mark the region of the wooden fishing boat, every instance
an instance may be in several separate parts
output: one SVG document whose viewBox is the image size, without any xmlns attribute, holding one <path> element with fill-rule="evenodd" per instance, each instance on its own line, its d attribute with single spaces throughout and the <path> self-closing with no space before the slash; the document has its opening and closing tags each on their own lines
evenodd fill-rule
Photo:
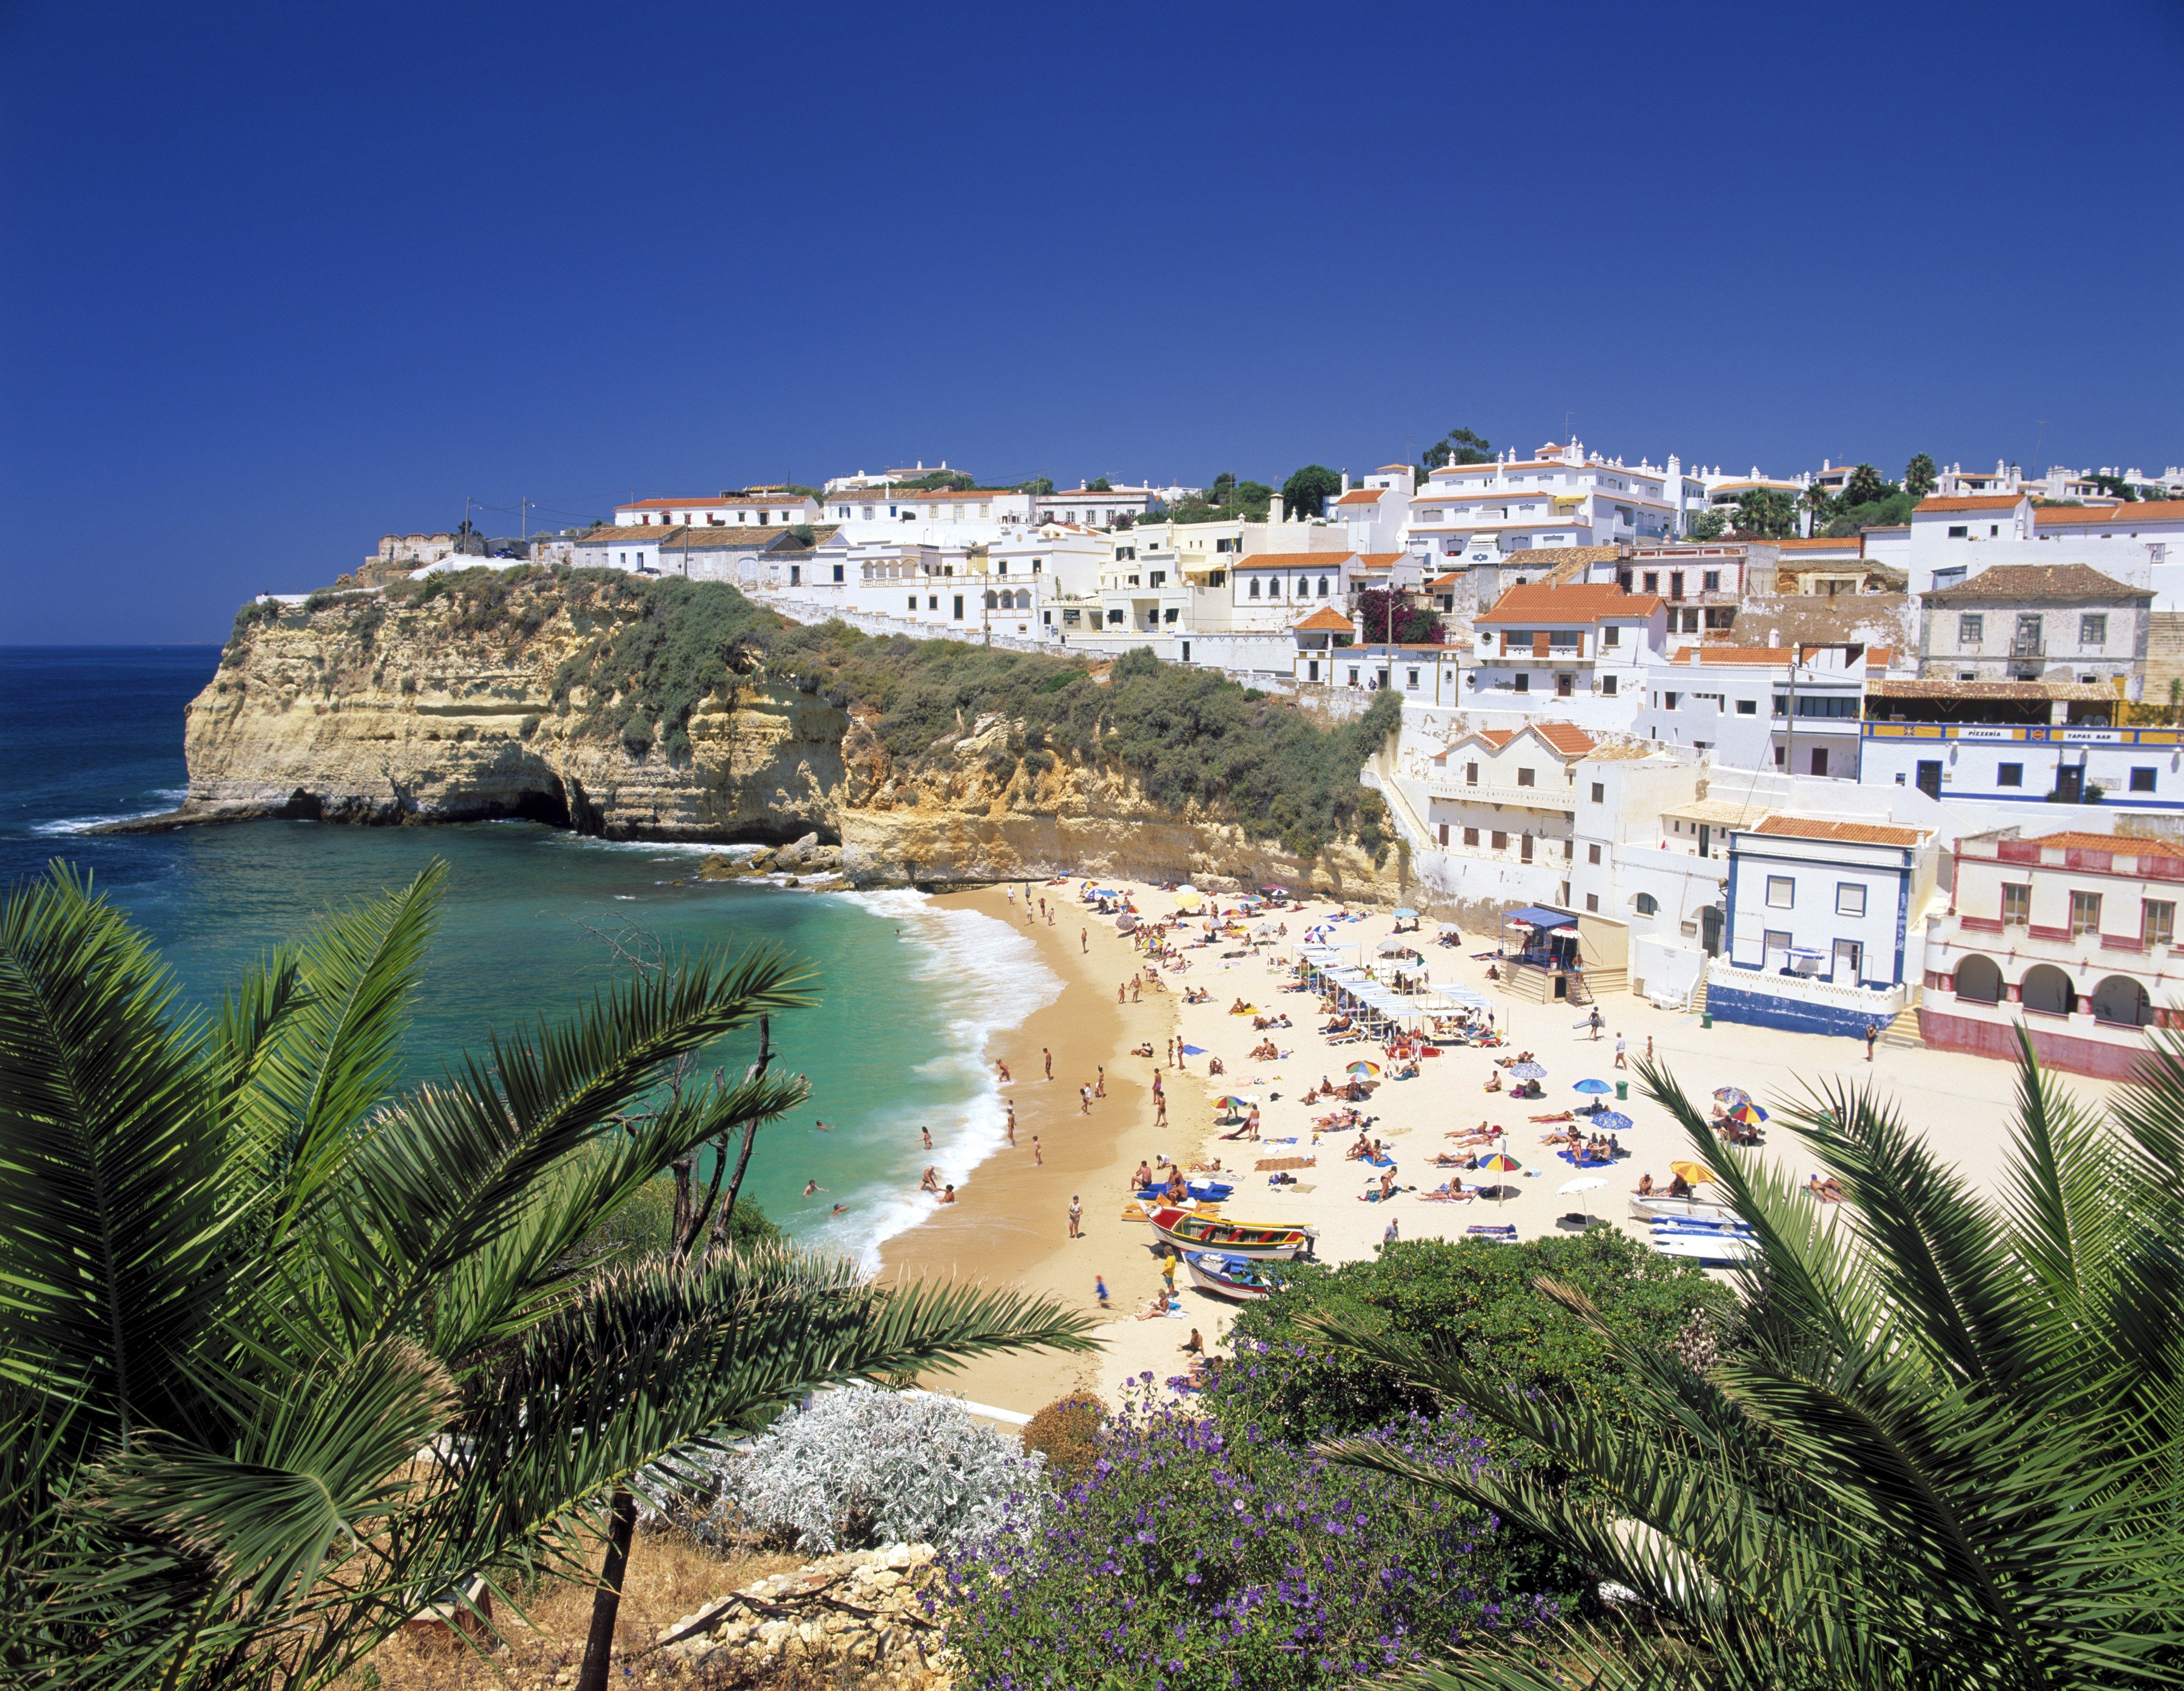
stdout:
<svg viewBox="0 0 2184 1691">
<path fill-rule="evenodd" d="M 1725 1203 L 1698 1197 L 1672 1197 L 1662 1193 L 1642 1196 L 1634 1193 L 1629 1197 L 1629 1213 L 1633 1219 L 1649 1222 L 1683 1219 L 1716 1220 L 1733 1220 L 1736 1219 L 1735 1209 Z"/>
<path fill-rule="evenodd" d="M 1175 1207 L 1154 1208 L 1147 1219 L 1157 1237 L 1184 1252 L 1212 1251 L 1219 1254 L 1256 1259 L 1287 1259 L 1310 1256 L 1317 1237 L 1316 1230 L 1299 1226 L 1258 1225 L 1192 1213 Z"/>
<path fill-rule="evenodd" d="M 1755 1241 L 1730 1233 L 1711 1234 L 1696 1231 L 1682 1233 L 1654 1233 L 1650 1242 L 1656 1252 L 1667 1256 L 1697 1262 L 1705 1266 L 1731 1266 L 1741 1264 L 1758 1251 Z"/>
<path fill-rule="evenodd" d="M 1272 1270 L 1251 1258 L 1209 1251 L 1186 1253 L 1184 1260 L 1194 1285 L 1210 1293 L 1232 1301 L 1246 1302 L 1263 1299 L 1281 1285 Z"/>
</svg>

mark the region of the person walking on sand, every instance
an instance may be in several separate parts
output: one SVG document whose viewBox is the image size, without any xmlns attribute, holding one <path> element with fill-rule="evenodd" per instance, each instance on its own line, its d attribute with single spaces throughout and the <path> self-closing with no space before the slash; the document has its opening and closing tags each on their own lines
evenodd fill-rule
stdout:
<svg viewBox="0 0 2184 1691">
<path fill-rule="evenodd" d="M 1875 1048 L 1880 1032 L 1877 1021 L 1869 1020 L 1864 1036 L 1866 1046 L 1866 1061 L 1871 1064 L 1875 1059 Z"/>
<path fill-rule="evenodd" d="M 1653 1060 L 1654 1054 L 1654 1044 L 1653 1036 L 1649 1035 L 1646 1041 L 1645 1059 L 1650 1063 Z"/>
<path fill-rule="evenodd" d="M 1094 1090 L 1094 1097 L 1100 1098 L 1106 1097 L 1104 1080 L 1104 1065 L 1096 1065 L 1097 1072 Z"/>
<path fill-rule="evenodd" d="M 1126 1001 L 1127 982 L 1120 982 L 1117 986 L 1117 1006 L 1123 1005 Z"/>
<path fill-rule="evenodd" d="M 1597 1043 L 1605 1021 L 1597 1005 L 1592 1007 L 1588 1021 L 1593 1041 Z"/>
<path fill-rule="evenodd" d="M 1081 1197 L 1072 1194 L 1068 1210 L 1068 1222 L 1069 1237 L 1074 1239 L 1082 1238 L 1081 1223 L 1082 1211 Z"/>
<path fill-rule="evenodd" d="M 1624 1037 L 1618 1032 L 1616 1037 L 1614 1052 L 1613 1066 L 1619 1069 L 1627 1068 L 1626 1043 Z"/>
<path fill-rule="evenodd" d="M 1111 1296 L 1103 1275 L 1095 1275 L 1095 1296 L 1099 1308 L 1111 1309 Z"/>
<path fill-rule="evenodd" d="M 1035 1165 L 1043 1166 L 1043 1153 L 1039 1136 L 1034 1136 L 1032 1144 Z"/>
<path fill-rule="evenodd" d="M 1164 1128 L 1167 1124 L 1167 1104 L 1164 1094 L 1156 1091 L 1155 1095 L 1156 1128 Z"/>
<path fill-rule="evenodd" d="M 1089 954 L 1089 929 L 1080 929 L 1080 944 L 1081 954 Z"/>
<path fill-rule="evenodd" d="M 1080 1115 L 1089 1116 L 1091 1113 L 1090 1107 L 1092 1095 L 1091 1089 L 1089 1085 L 1080 1086 Z"/>
<path fill-rule="evenodd" d="M 1045 1076 L 1046 1080 L 1050 1081 L 1052 1078 L 1052 1059 L 1050 1049 L 1043 1047 L 1042 1052 Z"/>
<path fill-rule="evenodd" d="M 1384 1246 L 1399 1242 L 1399 1218 L 1391 1219 L 1384 1232 L 1383 1242 Z"/>
</svg>

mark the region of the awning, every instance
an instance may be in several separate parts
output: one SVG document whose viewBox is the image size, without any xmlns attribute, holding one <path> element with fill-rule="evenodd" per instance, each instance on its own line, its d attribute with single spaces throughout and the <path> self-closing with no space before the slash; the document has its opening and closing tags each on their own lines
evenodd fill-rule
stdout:
<svg viewBox="0 0 2184 1691">
<path fill-rule="evenodd" d="M 1574 914 L 1550 910 L 1537 907 L 1525 907 L 1506 913 L 1503 921 L 1507 922 L 1521 921 L 1542 930 L 1575 926 L 1578 918 Z"/>
</svg>

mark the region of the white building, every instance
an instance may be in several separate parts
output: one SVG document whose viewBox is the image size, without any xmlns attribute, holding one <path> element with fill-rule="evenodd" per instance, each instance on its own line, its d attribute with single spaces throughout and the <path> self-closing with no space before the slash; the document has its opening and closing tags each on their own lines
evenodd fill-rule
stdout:
<svg viewBox="0 0 2184 1691">
<path fill-rule="evenodd" d="M 828 496 L 825 516 L 855 539 L 905 539 L 918 544 L 965 546 L 991 543 L 1033 525 L 1033 496 L 1010 488 L 903 489 L 885 487 L 838 491 Z"/>
<path fill-rule="evenodd" d="M 2101 812 L 2148 811 L 2184 813 L 2184 731 L 2170 728 L 2070 726 L 2065 723 L 1941 723 L 1869 720 L 1863 727 L 1860 761 L 1862 784 L 1914 788 L 1949 803 L 2003 807 L 2042 803 L 2097 805 Z M 2059 717 L 2072 708 L 2103 709 L 2114 704 L 2107 689 L 2069 684 L 1970 684 L 1982 692 L 2036 692 Z M 1886 709 L 1891 692 L 1936 687 L 1937 684 L 1877 684 L 1868 712 Z"/>
<path fill-rule="evenodd" d="M 1885 1029 L 1908 1002 L 1907 983 L 1922 978 L 1924 918 L 1938 883 L 1940 853 L 1931 830 L 1900 824 L 1791 817 L 1776 813 L 1747 829 L 1731 829 L 1729 846 L 1727 967 L 1709 971 L 1707 1007 L 1716 1020 L 1857 1038 L 1874 1025 Z M 1921 942 L 1913 954 L 1914 924 Z"/>
<path fill-rule="evenodd" d="M 1937 587 L 1924 595 L 1919 672 L 1923 678 L 1963 681 L 2052 680 L 2092 684 L 2121 680 L 2135 699 L 2142 682 L 2154 595 L 2150 589 L 2130 587 L 2081 563 L 2038 565 L 2004 564 L 1981 570 L 1954 586 Z"/>
<path fill-rule="evenodd" d="M 1850 644 L 1788 647 L 1683 646 L 1649 667 L 1644 706 L 1632 723 L 1635 733 L 1646 739 L 1708 754 L 1724 767 L 1778 770 L 1833 779 L 1854 780 L 1858 777 L 1864 693 L 1869 678 L 1886 673 L 1896 654 L 1888 649 Z"/>
<path fill-rule="evenodd" d="M 615 507 L 614 522 L 618 526 L 721 526 L 784 527 L 819 522 L 821 507 L 807 495 L 778 489 L 756 488 L 721 493 L 717 497 L 655 498 Z"/>
<path fill-rule="evenodd" d="M 1666 605 L 1658 595 L 1626 594 L 1616 587 L 1594 584 L 1557 586 L 1536 584 L 1508 588 L 1474 624 L 1474 640 L 1463 661 L 1463 709 L 1480 714 L 1493 726 L 1497 715 L 1523 717 L 1550 712 L 1596 734 L 1627 732 L 1644 701 L 1644 678 L 1666 643 Z"/>
<path fill-rule="evenodd" d="M 1325 500 L 1324 516 L 1341 525 L 1348 547 L 1361 555 L 1403 551 L 1411 517 L 1416 471 L 1409 465 L 1388 465 L 1363 477 L 1352 488 L 1346 472 L 1341 491 Z"/>
<path fill-rule="evenodd" d="M 1037 496 L 1034 503 L 1040 522 L 1068 522 L 1095 528 L 1110 528 L 1126 517 L 1134 522 L 1144 516 L 1160 503 L 1160 491 L 1149 486 L 1112 485 L 1094 486 L 1082 482 L 1076 489 L 1059 489 Z"/>
<path fill-rule="evenodd" d="M 2012 828 L 1958 840 L 1948 906 L 1928 918 L 1920 1030 L 1927 1045 L 2015 1061 L 2022 1030 L 2043 1064 L 2117 1080 L 2129 1080 L 2149 1051 L 2147 1028 L 2176 1025 L 2184 958 L 2176 950 L 2178 895 L 2184 887 L 2184 849 L 2164 840 L 2066 831 L 2027 838 Z"/>
<path fill-rule="evenodd" d="M 1633 466 L 1590 454 L 1574 438 L 1565 446 L 1545 445 L 1530 459 L 1507 458 L 1481 465 L 1446 465 L 1435 469 L 1411 499 L 1406 539 L 1411 549 L 1436 561 L 1456 560 L 1476 550 L 1502 551 L 1662 542 L 1680 533 L 1682 477 L 1673 460 L 1668 470 L 1643 464 Z"/>
</svg>

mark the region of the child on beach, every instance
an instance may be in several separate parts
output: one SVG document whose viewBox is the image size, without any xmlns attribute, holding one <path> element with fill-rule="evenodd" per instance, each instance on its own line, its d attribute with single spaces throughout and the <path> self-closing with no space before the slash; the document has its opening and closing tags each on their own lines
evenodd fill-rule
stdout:
<svg viewBox="0 0 2184 1691">
<path fill-rule="evenodd" d="M 1012 1077 L 1006 1063 L 997 1059 L 996 1067 L 1000 1081 L 1004 1084 L 1012 1084 Z"/>
<path fill-rule="evenodd" d="M 1099 1308 L 1111 1309 L 1110 1294 L 1103 1276 L 1095 1275 L 1095 1296 Z"/>
<path fill-rule="evenodd" d="M 1035 1165 L 1043 1166 L 1043 1154 L 1039 1136 L 1034 1136 L 1032 1143 Z"/>
<path fill-rule="evenodd" d="M 1083 1208 L 1080 1196 L 1072 1195 L 1068 1209 L 1068 1225 L 1069 1236 L 1072 1239 L 1082 1237 L 1081 1222 Z"/>
<path fill-rule="evenodd" d="M 1090 1085 L 1082 1085 L 1080 1089 L 1080 1115 L 1089 1115 L 1092 1094 Z"/>
</svg>

